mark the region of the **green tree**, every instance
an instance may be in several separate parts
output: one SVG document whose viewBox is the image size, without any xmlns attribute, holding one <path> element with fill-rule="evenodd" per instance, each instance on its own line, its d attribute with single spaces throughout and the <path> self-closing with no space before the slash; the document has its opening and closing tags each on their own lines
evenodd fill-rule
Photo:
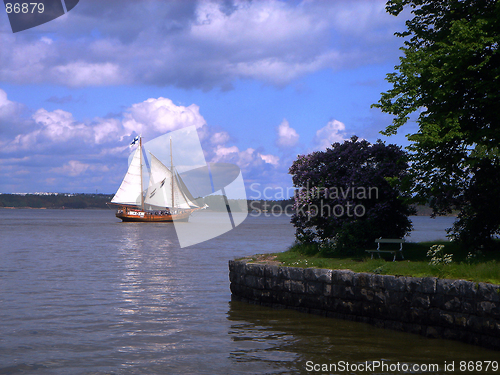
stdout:
<svg viewBox="0 0 500 375">
<path fill-rule="evenodd" d="M 416 182 L 411 190 L 421 202 L 430 202 L 434 214 L 444 214 L 457 207 L 460 211 L 459 217 L 452 230 L 453 235 L 467 245 L 490 246 L 493 235 L 500 233 L 500 187 L 497 180 L 500 173 L 500 56 L 499 52 L 500 32 L 500 2 L 496 0 L 389 0 L 385 9 L 391 14 L 397 16 L 406 8 L 410 7 L 413 18 L 406 21 L 407 30 L 396 35 L 405 39 L 402 49 L 404 53 L 394 72 L 387 75 L 387 80 L 394 87 L 381 95 L 379 102 L 373 105 L 385 112 L 395 115 L 393 122 L 381 134 L 392 135 L 407 122 L 411 113 L 418 113 L 419 132 L 410 135 L 411 170 Z"/>
</svg>

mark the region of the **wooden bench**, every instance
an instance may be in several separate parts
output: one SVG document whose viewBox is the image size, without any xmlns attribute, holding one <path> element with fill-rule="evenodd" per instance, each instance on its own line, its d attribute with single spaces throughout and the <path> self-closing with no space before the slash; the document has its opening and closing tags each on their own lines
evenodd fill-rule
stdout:
<svg viewBox="0 0 500 375">
<path fill-rule="evenodd" d="M 373 259 L 373 253 L 377 253 L 380 259 L 380 253 L 386 252 L 388 253 L 392 253 L 394 256 L 393 262 L 394 261 L 396 260 L 397 251 L 401 254 L 401 258 L 404 259 L 404 258 L 402 250 L 403 243 L 406 241 L 403 239 L 387 239 L 379 238 L 374 241 L 378 244 L 376 250 L 366 250 L 366 252 L 371 253 L 371 259 Z M 395 244 L 399 243 L 400 245 L 399 250 L 384 250 L 380 249 L 380 243 L 385 244 Z"/>
</svg>

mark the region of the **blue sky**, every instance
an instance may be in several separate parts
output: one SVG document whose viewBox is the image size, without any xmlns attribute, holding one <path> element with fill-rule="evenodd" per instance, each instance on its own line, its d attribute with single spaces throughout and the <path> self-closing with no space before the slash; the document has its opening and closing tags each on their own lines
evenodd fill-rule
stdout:
<svg viewBox="0 0 500 375">
<path fill-rule="evenodd" d="M 255 186 L 272 188 L 275 192 L 292 186 L 287 170 L 297 155 L 319 150 L 355 135 L 373 142 L 380 138 L 391 143 L 407 145 L 404 135 L 413 131 L 411 122 L 394 137 L 382 137 L 378 132 L 391 122 L 391 117 L 369 107 L 390 87 L 384 78 L 398 62 L 402 40 L 393 34 L 404 29 L 405 16 L 393 17 L 385 13 L 385 2 L 376 0 L 296 1 L 185 1 L 81 0 L 73 10 L 55 20 L 28 30 L 12 34 L 6 13 L 0 13 L 0 193 L 51 192 L 115 193 L 127 168 L 128 145 L 136 133 L 150 139 L 167 132 L 193 125 L 197 127 L 207 162 L 234 162 L 241 168 L 249 198 L 255 197 Z"/>
</svg>

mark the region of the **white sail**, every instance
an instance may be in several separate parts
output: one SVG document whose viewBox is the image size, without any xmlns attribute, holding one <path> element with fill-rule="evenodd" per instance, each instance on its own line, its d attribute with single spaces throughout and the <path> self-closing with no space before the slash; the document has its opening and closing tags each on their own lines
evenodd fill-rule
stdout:
<svg viewBox="0 0 500 375">
<path fill-rule="evenodd" d="M 171 178 L 172 174 L 171 171 L 152 154 L 150 153 L 151 158 L 150 167 L 150 175 L 149 186 L 146 193 L 145 204 L 157 209 L 159 208 L 172 207 L 171 196 Z"/>
<path fill-rule="evenodd" d="M 146 193 L 145 204 L 150 206 L 154 209 L 162 209 L 168 207 L 188 209 L 191 208 L 200 207 L 192 202 L 192 198 L 184 184 L 176 172 L 174 174 L 174 178 L 172 178 L 172 172 L 162 163 L 155 156 L 151 154 L 150 173 L 150 181 L 148 189 Z"/>
<path fill-rule="evenodd" d="M 141 205 L 142 186 L 141 175 L 141 148 L 138 146 L 130 164 L 127 172 L 117 192 L 111 201 L 113 203 L 131 205 Z"/>
</svg>

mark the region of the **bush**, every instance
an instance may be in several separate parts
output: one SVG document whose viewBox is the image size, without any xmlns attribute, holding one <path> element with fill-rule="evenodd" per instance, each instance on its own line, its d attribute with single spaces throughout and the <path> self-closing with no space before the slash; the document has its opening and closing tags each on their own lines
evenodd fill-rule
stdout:
<svg viewBox="0 0 500 375">
<path fill-rule="evenodd" d="M 410 183 L 407 171 L 407 154 L 397 145 L 386 145 L 380 141 L 374 144 L 353 137 L 343 143 L 335 143 L 325 151 L 319 151 L 306 155 L 299 155 L 288 172 L 293 175 L 293 181 L 296 191 L 294 208 L 295 212 L 291 219 L 296 229 L 296 241 L 302 244 L 318 244 L 317 248 L 324 256 L 345 255 L 355 255 L 374 243 L 377 237 L 400 238 L 409 233 L 412 227 L 408 216 L 414 213 L 414 209 L 410 206 L 408 195 L 405 188 Z"/>
</svg>

